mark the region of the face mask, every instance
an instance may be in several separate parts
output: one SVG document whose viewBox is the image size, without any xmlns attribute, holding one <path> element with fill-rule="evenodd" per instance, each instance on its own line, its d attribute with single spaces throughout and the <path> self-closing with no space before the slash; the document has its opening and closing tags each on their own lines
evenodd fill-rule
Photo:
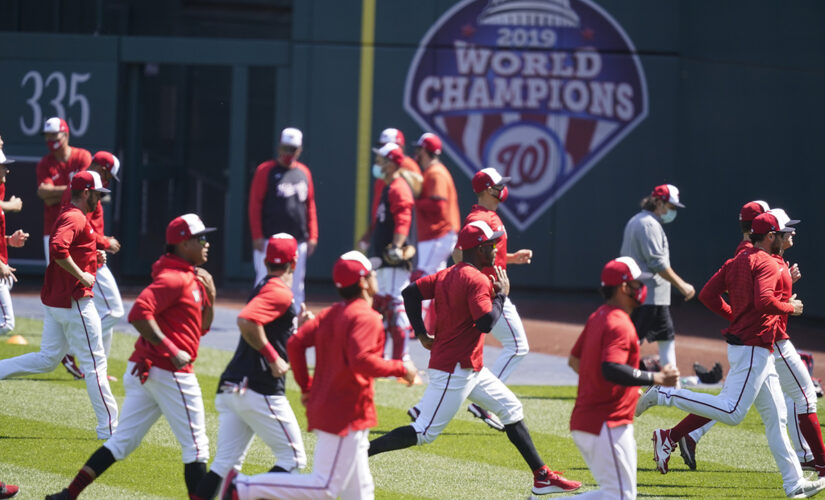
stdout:
<svg viewBox="0 0 825 500">
<path fill-rule="evenodd" d="M 377 164 L 373 164 L 372 167 L 372 175 L 375 179 L 379 179 L 383 178 L 383 172 L 381 166 Z"/>
<path fill-rule="evenodd" d="M 508 186 L 504 186 L 502 190 L 500 192 L 498 198 L 501 203 L 505 202 L 509 194 Z"/>
<path fill-rule="evenodd" d="M 55 151 L 59 149 L 60 147 L 60 140 L 49 140 L 48 142 L 47 140 L 47 145 L 50 151 Z"/>
<path fill-rule="evenodd" d="M 291 166 L 294 160 L 294 155 L 290 154 L 281 154 L 279 157 L 280 162 L 285 166 Z"/>
<path fill-rule="evenodd" d="M 668 209 L 661 217 L 662 222 L 665 224 L 671 223 L 675 219 L 677 215 L 677 211 L 673 209 Z"/>
<path fill-rule="evenodd" d="M 647 296 L 647 288 L 645 284 L 642 284 L 642 286 L 634 291 L 631 296 L 639 305 L 643 304 Z"/>
</svg>

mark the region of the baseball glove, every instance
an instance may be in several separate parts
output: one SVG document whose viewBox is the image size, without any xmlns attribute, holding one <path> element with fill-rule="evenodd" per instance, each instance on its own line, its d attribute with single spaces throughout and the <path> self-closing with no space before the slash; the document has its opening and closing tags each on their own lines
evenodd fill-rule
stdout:
<svg viewBox="0 0 825 500">
<path fill-rule="evenodd" d="M 718 362 L 714 364 L 711 370 L 709 370 L 699 363 L 695 361 L 694 366 L 694 370 L 700 381 L 706 384 L 714 384 L 722 380 L 723 371 L 721 366 Z"/>
<path fill-rule="evenodd" d="M 397 247 L 392 244 L 388 244 L 385 248 L 382 255 L 382 258 L 385 264 L 389 266 L 399 266 L 406 262 L 409 263 L 414 257 L 417 249 L 412 245 L 407 244 L 400 247 Z"/>
</svg>

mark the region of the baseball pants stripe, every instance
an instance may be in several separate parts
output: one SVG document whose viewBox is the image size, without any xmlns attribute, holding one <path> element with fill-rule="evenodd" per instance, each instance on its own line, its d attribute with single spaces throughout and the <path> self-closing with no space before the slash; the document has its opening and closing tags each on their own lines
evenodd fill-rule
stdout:
<svg viewBox="0 0 825 500">
<path fill-rule="evenodd" d="M 505 381 L 525 358 L 529 351 L 527 336 L 517 310 L 508 297 L 504 303 L 502 315 L 493 327 L 491 331 L 494 337 L 502 343 L 502 351 L 492 366 L 491 370 L 500 380 Z"/>
<path fill-rule="evenodd" d="M 597 499 L 608 498 L 626 500 L 634 500 L 637 494 L 636 481 L 637 462 L 636 443 L 633 432 L 633 424 L 628 424 L 609 428 L 605 422 L 598 435 L 576 430 L 572 431 L 572 436 L 600 489 L 580 494 L 575 498 Z"/>
<path fill-rule="evenodd" d="M 243 500 L 264 498 L 323 500 L 338 498 L 345 500 L 370 500 L 374 498 L 374 485 L 368 462 L 368 430 L 351 431 L 343 437 L 315 429 L 317 440 L 314 456 L 313 470 L 312 474 L 297 474 L 269 473 L 253 476 L 238 475 L 235 482 L 239 499 Z"/>
<path fill-rule="evenodd" d="M 276 458 L 276 465 L 289 471 L 306 467 L 306 456 L 299 425 L 286 396 L 267 396 L 248 389 L 243 393 L 220 393 L 216 396 L 215 405 L 219 413 L 219 420 L 217 450 L 211 466 L 212 471 L 224 478 L 231 468 L 240 468 L 256 433 L 269 446 Z"/>
<path fill-rule="evenodd" d="M 74 300 L 78 315 L 84 332 L 89 355 L 94 369 L 90 372 L 83 368 L 88 389 L 92 381 L 87 379 L 93 378 L 101 401 L 105 401 L 106 397 L 101 382 L 101 373 L 108 390 L 107 362 L 104 354 L 100 367 L 97 360 L 93 352 L 102 348 L 102 337 L 100 331 L 99 315 L 98 317 L 95 310 L 95 319 L 91 318 L 87 321 L 78 302 Z M 113 432 L 116 425 L 117 409 L 114 410 L 114 418 L 108 404 L 102 405 L 106 412 L 108 423 L 105 435 L 110 437 Z M 114 399 L 109 389 L 107 394 Z M 88 303 L 84 306 L 88 309 Z"/>
<path fill-rule="evenodd" d="M 800 461 L 809 461 L 814 459 L 811 449 L 802 434 L 797 416 L 816 412 L 817 406 L 817 398 L 811 377 L 805 365 L 791 341 L 787 339 L 774 343 L 774 357 L 780 384 L 785 395 L 785 401 L 788 411 L 787 417 L 789 432 L 792 444 Z"/>
<path fill-rule="evenodd" d="M 117 460 L 122 460 L 137 448 L 145 435 L 161 414 L 165 417 L 173 433 L 181 445 L 183 463 L 204 462 L 208 461 L 208 440 L 205 430 L 205 412 L 199 384 L 194 373 L 174 372 L 151 366 L 147 381 L 141 385 L 139 378 L 132 373 L 136 364 L 130 360 L 123 378 L 124 387 L 126 391 L 120 423 L 116 432 L 104 445 L 109 449 Z"/>
<path fill-rule="evenodd" d="M 0 314 L 2 314 L 2 318 L 0 318 L 0 335 L 9 333 L 15 328 L 15 317 L 10 292 L 13 286 L 13 281 L 10 279 L 0 279 Z"/>
<path fill-rule="evenodd" d="M 293 275 L 293 281 L 292 290 L 296 306 L 300 309 L 300 305 L 305 302 L 305 280 L 307 257 L 307 242 L 298 242 L 298 257 Z M 268 240 L 265 240 L 264 247 L 262 251 L 253 250 L 253 254 L 252 258 L 255 271 L 255 283 L 256 285 L 266 276 L 267 272 L 264 262 Z"/>
<path fill-rule="evenodd" d="M 496 415 L 504 425 L 516 423 L 524 418 L 522 404 L 507 386 L 485 367 L 476 372 L 471 369 L 464 369 L 458 363 L 452 373 L 429 368 L 429 383 L 421 400 L 417 406 L 422 410 L 412 426 L 416 430 L 419 445 L 434 441 L 452 419 L 466 399 L 468 399 Z"/>
</svg>

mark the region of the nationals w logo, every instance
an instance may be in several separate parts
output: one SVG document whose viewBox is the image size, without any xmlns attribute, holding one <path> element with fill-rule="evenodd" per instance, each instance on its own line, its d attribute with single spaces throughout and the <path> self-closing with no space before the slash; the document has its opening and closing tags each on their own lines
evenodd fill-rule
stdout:
<svg viewBox="0 0 825 500">
<path fill-rule="evenodd" d="M 469 176 L 486 167 L 496 168 L 502 175 L 512 177 L 509 199 L 501 208 L 520 230 L 524 230 L 647 116 L 648 100 L 644 73 L 632 42 L 609 14 L 589 0 L 463 0 L 441 16 L 423 38 L 409 70 L 405 88 L 404 107 L 423 128 L 442 136 L 445 148 Z"/>
</svg>

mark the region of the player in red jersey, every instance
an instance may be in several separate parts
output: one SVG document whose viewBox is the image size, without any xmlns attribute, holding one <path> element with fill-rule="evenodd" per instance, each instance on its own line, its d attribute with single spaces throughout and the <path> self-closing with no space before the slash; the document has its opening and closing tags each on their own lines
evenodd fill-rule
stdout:
<svg viewBox="0 0 825 500">
<path fill-rule="evenodd" d="M 290 499 L 316 499 L 341 498 L 345 500 L 374 498 L 374 487 L 367 458 L 369 429 L 377 424 L 374 396 L 373 377 L 401 376 L 411 385 L 417 372 L 411 363 L 383 359 L 384 334 L 380 317 L 370 306 L 377 289 L 377 283 L 370 262 L 358 251 L 344 253 L 336 262 L 333 269 L 333 281 L 344 300 L 325 309 L 305 324 L 288 341 L 287 348 L 295 379 L 302 391 L 302 402 L 306 406 L 308 429 L 315 432 L 317 438 L 312 474 L 294 474 L 272 473 L 250 476 L 239 475 L 234 469 L 228 475 L 221 498 L 226 500 L 267 498 Z M 316 363 L 314 377 L 307 371 L 306 350 L 315 346 Z"/>
<path fill-rule="evenodd" d="M 17 196 L 12 196 L 9 200 L 5 200 L 5 188 L 10 164 L 14 163 L 14 160 L 7 159 L 3 152 L 3 140 L 0 136 L 0 335 L 8 334 L 15 328 L 15 317 L 10 292 L 17 279 L 13 272 L 17 270 L 8 264 L 8 247 L 23 247 L 30 235 L 19 229 L 10 235 L 6 235 L 6 223 L 5 216 L 6 212 L 19 212 L 22 208 L 22 201 Z"/>
<path fill-rule="evenodd" d="M 639 371 L 639 339 L 630 316 L 631 311 L 643 303 L 647 290 L 640 280 L 642 273 L 635 261 L 629 257 L 620 257 L 607 263 L 601 273 L 601 293 L 607 301 L 590 316 L 571 352 L 568 363 L 579 375 L 578 392 L 570 423 L 573 438 L 600 488 L 583 494 L 578 498 L 619 498 L 632 500 L 636 498 L 636 443 L 633 431 L 633 414 L 639 395 L 637 386 L 655 384 L 673 386 L 679 381 L 679 370 L 669 364 L 660 372 Z"/>
<path fill-rule="evenodd" d="M 140 443 L 145 435 L 160 416 L 164 415 L 173 433 L 181 445 L 185 482 L 190 496 L 195 493 L 198 484 L 205 474 L 208 457 L 208 441 L 205 428 L 205 414 L 201 392 L 192 365 L 197 357 L 201 336 L 207 333 L 212 322 L 215 288 L 211 275 L 199 266 L 207 262 L 209 245 L 205 235 L 216 229 L 205 227 L 198 215 L 190 213 L 173 219 L 166 228 L 167 252 L 152 265 L 152 284 L 143 289 L 135 301 L 128 318 L 140 335 L 127 365 L 123 380 L 126 395 L 123 404 L 122 421 L 116 432 L 91 456 L 66 489 L 45 498 L 53 500 L 74 499 L 91 483 L 117 461 L 125 459 Z"/>
<path fill-rule="evenodd" d="M 403 293 L 407 313 L 417 337 L 424 347 L 430 349 L 429 382 L 420 404 L 421 411 L 413 425 L 400 427 L 370 442 L 370 455 L 433 442 L 453 418 L 466 398 L 495 414 L 503 424 L 508 437 L 519 451 L 535 476 L 532 491 L 536 495 L 573 491 L 582 486 L 580 482 L 567 480 L 544 463 L 536 450 L 524 421 L 522 404 L 508 387 L 483 366 L 483 334 L 489 332 L 500 317 L 510 287 L 505 270 L 496 267 L 496 278 L 494 282 L 480 270 L 494 265 L 497 241 L 503 233 L 493 231 L 484 221 L 474 221 L 462 228 L 457 242 L 464 255 L 462 262 L 434 274 L 421 278 L 406 288 Z M 438 310 L 432 335 L 427 332 L 421 314 L 424 299 L 433 299 Z"/>
<path fill-rule="evenodd" d="M 71 181 L 72 203 L 63 208 L 54 224 L 50 240 L 50 262 L 46 271 L 41 296 L 45 311 L 42 340 L 40 351 L 0 361 L 0 379 L 19 374 L 44 373 L 51 372 L 70 349 L 77 357 L 81 368 L 86 374 L 86 388 L 97 418 L 97 437 L 103 439 L 109 438 L 117 425 L 117 405 L 107 381 L 107 364 L 102 345 L 100 320 L 92 300 L 98 257 L 94 234 L 86 216 L 100 199 L 101 194 L 110 192 L 102 184 L 99 176 L 93 172 L 79 172 Z"/>
</svg>

